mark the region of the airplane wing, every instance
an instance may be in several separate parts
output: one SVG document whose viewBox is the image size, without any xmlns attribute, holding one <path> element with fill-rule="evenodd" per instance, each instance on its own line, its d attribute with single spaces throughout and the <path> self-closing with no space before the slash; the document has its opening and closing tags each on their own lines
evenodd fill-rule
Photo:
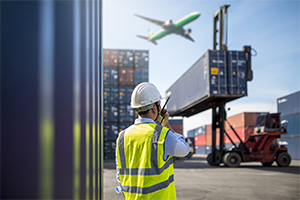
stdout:
<svg viewBox="0 0 300 200">
<path fill-rule="evenodd" d="M 149 38 L 145 36 L 137 35 L 137 37 L 148 40 Z M 150 40 L 150 42 L 151 42 L 156 45 L 157 45 L 156 41 L 154 40 Z"/>
<path fill-rule="evenodd" d="M 184 30 L 183 28 L 178 31 L 176 32 L 173 32 L 178 35 L 180 35 L 187 39 L 192 41 L 193 43 L 194 41 L 194 40 L 189 34 L 185 34 L 186 30 Z"/>
<path fill-rule="evenodd" d="M 136 16 L 146 20 L 160 26 L 161 26 L 166 22 L 161 21 L 148 18 L 135 14 L 134 15 Z"/>
</svg>

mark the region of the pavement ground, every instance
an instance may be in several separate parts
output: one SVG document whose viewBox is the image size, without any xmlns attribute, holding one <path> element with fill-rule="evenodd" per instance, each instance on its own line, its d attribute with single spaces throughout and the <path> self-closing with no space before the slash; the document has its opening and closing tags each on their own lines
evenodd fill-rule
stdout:
<svg viewBox="0 0 300 200">
<path fill-rule="evenodd" d="M 196 200 L 200 199 L 215 200 L 269 200 L 269 199 L 280 200 L 284 199 L 289 200 L 300 200 L 300 160 L 292 160 L 290 167 L 278 167 L 275 161 L 271 167 L 263 167 L 260 162 L 241 163 L 241 166 L 236 168 L 230 168 L 226 167 L 222 164 L 217 167 L 209 165 L 206 160 L 206 155 L 194 154 L 191 159 L 181 158 L 174 162 L 174 172 L 176 192 L 178 200 Z M 114 160 L 104 160 L 104 189 L 103 187 L 104 194 L 103 196 L 104 200 L 120 200 L 124 199 L 123 195 L 115 193 L 115 188 L 118 184 L 116 180 L 116 173 Z"/>
</svg>

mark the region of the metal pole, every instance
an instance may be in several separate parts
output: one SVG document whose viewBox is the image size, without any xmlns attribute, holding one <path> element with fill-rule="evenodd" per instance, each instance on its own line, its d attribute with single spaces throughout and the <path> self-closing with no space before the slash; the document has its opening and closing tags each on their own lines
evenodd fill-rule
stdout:
<svg viewBox="0 0 300 200">
<path fill-rule="evenodd" d="M 217 116 L 216 107 L 212 108 L 213 113 L 212 111 L 212 151 L 213 158 L 212 160 L 214 164 L 216 160 L 216 158 L 215 160 L 216 154 L 216 132 L 217 124 L 216 126 L 217 120 Z"/>
</svg>

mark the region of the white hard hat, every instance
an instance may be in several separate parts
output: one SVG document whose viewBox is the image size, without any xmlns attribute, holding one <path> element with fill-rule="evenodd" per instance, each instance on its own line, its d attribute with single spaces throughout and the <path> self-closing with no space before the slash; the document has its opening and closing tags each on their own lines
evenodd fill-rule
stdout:
<svg viewBox="0 0 300 200">
<path fill-rule="evenodd" d="M 144 82 L 139 84 L 138 84 L 133 91 L 131 97 L 131 107 L 134 108 L 141 108 L 145 107 L 146 108 L 141 110 L 145 111 L 151 108 L 147 108 L 152 105 L 156 102 L 161 100 L 162 99 L 162 95 L 161 97 L 160 93 L 154 84 L 148 82 Z"/>
</svg>

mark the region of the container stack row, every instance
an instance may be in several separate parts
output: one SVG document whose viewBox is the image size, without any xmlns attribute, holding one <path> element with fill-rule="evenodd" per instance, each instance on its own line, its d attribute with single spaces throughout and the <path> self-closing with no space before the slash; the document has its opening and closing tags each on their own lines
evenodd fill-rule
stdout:
<svg viewBox="0 0 300 200">
<path fill-rule="evenodd" d="M 288 153 L 291 155 L 292 159 L 300 159 L 300 146 L 299 148 L 300 140 L 300 91 L 295 93 L 294 93 L 277 99 L 277 107 L 278 113 L 281 113 L 280 118 L 281 116 L 281 121 L 286 120 L 287 122 L 287 134 L 285 135 L 281 135 L 281 141 L 285 141 L 288 142 L 287 149 L 288 147 Z"/>
<path fill-rule="evenodd" d="M 248 139 L 250 134 L 254 133 L 254 129 L 256 124 L 256 118 L 259 113 L 253 112 L 244 112 L 227 118 L 227 120 L 235 130 L 240 138 L 244 142 Z M 212 149 L 212 125 L 211 124 L 207 125 L 204 125 L 194 129 L 188 131 L 187 136 L 189 138 L 194 138 L 195 152 L 197 154 L 209 154 Z M 240 142 L 238 138 L 232 130 L 227 122 L 225 122 L 224 129 L 226 132 L 236 145 L 239 145 Z M 224 145 L 226 149 L 230 149 L 233 145 L 228 137 L 224 134 Z M 216 147 L 219 148 L 220 142 L 220 133 L 218 128 L 216 131 Z"/>
<path fill-rule="evenodd" d="M 131 94 L 135 86 L 142 82 L 148 82 L 148 50 L 134 50 L 112 49 L 103 49 L 103 90 L 103 120 L 104 124 L 103 128 L 104 134 L 104 159 L 114 159 L 115 157 L 116 142 L 119 132 L 131 125 L 136 117 L 136 113 L 130 106 Z"/>
</svg>

